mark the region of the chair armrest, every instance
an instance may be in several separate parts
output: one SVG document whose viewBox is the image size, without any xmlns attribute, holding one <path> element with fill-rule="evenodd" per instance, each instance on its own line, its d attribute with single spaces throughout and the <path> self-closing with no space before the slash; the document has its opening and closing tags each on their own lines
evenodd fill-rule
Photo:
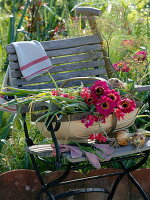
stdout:
<svg viewBox="0 0 150 200">
<path fill-rule="evenodd" d="M 77 14 L 81 14 L 87 16 L 100 16 L 101 14 L 101 10 L 96 8 L 88 7 L 82 6 L 84 7 L 80 6 L 82 7 L 78 6 L 80 7 L 75 7 L 74 9 L 76 13 Z"/>
<path fill-rule="evenodd" d="M 135 85 L 135 91 L 138 92 L 142 92 L 149 91 L 150 93 L 150 85 Z"/>
</svg>

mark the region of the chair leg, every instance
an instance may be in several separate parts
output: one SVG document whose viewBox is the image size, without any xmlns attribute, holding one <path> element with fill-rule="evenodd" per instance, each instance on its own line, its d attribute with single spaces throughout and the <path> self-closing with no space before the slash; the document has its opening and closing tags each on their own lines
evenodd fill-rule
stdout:
<svg viewBox="0 0 150 200">
<path fill-rule="evenodd" d="M 149 199 L 147 195 L 144 191 L 140 184 L 137 182 L 130 172 L 127 174 L 129 179 L 135 186 L 140 193 L 144 200 L 149 200 Z M 126 169 L 124 165 L 121 161 L 120 163 L 123 170 L 127 170 Z"/>
<path fill-rule="evenodd" d="M 149 200 L 148 196 L 147 195 L 144 191 L 142 187 L 140 185 L 130 173 L 129 172 L 128 176 L 130 180 L 136 187 L 140 193 L 144 200 Z"/>
<path fill-rule="evenodd" d="M 131 167 L 126 169 L 123 163 L 121 162 L 123 161 L 119 161 L 119 163 L 121 167 L 123 170 L 123 171 L 116 179 L 112 187 L 110 194 L 107 199 L 108 200 L 112 200 L 116 190 L 120 182 L 124 176 L 124 175 L 128 175 L 129 178 L 139 191 L 144 200 L 149 200 L 149 199 L 140 185 L 132 176 L 130 173 L 130 172 L 140 168 L 147 160 L 149 156 L 149 150 L 142 153 L 144 153 L 142 160 L 141 159 L 138 163 Z"/>
</svg>

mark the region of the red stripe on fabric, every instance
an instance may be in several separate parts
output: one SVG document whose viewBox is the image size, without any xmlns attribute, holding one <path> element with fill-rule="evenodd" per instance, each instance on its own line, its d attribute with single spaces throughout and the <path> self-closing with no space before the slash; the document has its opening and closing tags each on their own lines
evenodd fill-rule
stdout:
<svg viewBox="0 0 150 200">
<path fill-rule="evenodd" d="M 0 95 L 0 98 L 4 98 L 4 95 Z"/>
<path fill-rule="evenodd" d="M 36 72 L 28 76 L 24 77 L 26 79 L 30 77 L 35 75 L 36 74 L 40 73 L 40 72 L 50 68 L 53 66 L 48 66 L 50 67 L 47 67 Z"/>
<path fill-rule="evenodd" d="M 49 57 L 47 56 L 43 56 L 45 57 L 42 57 L 31 62 L 21 67 L 20 68 L 21 72 L 22 71 L 33 65 L 38 63 L 47 59 L 49 59 Z"/>
<path fill-rule="evenodd" d="M 8 110 L 16 111 L 16 109 L 11 109 L 7 107 L 2 107 Z"/>
</svg>

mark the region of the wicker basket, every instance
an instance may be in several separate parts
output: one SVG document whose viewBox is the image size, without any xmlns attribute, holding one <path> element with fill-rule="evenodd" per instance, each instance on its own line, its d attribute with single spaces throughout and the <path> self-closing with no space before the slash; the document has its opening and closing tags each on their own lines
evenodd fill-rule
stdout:
<svg viewBox="0 0 150 200">
<path fill-rule="evenodd" d="M 84 125 L 81 121 L 86 115 L 91 113 L 84 113 L 72 114 L 64 116 L 61 123 L 60 129 L 56 132 L 56 136 L 58 140 L 59 141 L 63 143 L 65 141 L 82 141 L 82 143 L 85 139 L 87 141 L 88 136 L 93 133 L 99 133 L 104 132 L 109 133 L 111 129 L 111 132 L 116 131 L 130 127 L 134 122 L 138 113 L 139 109 L 140 106 L 141 108 L 141 103 L 140 101 L 135 103 L 137 107 L 133 112 L 125 114 L 124 119 L 119 120 L 118 122 L 116 118 L 115 127 L 114 124 L 114 116 L 113 114 L 109 116 L 106 120 L 106 123 L 94 123 L 91 127 L 87 128 Z M 76 80 L 101 80 L 107 82 L 110 88 L 111 87 L 108 81 L 102 78 L 96 77 L 77 77 L 65 80 L 61 86 L 62 87 L 63 87 L 71 81 Z M 37 126 L 41 133 L 46 137 L 51 137 L 50 131 L 49 133 L 46 128 L 45 123 L 41 122 L 37 122 Z"/>
<path fill-rule="evenodd" d="M 56 133 L 56 138 L 57 136 L 58 141 L 64 142 L 65 140 L 68 141 L 82 141 L 87 140 L 88 136 L 93 133 L 97 133 L 104 132 L 109 133 L 113 125 L 113 115 L 111 115 L 106 119 L 106 123 L 97 123 L 95 122 L 92 127 L 86 128 L 84 125 L 79 119 L 80 116 L 80 118 L 84 115 L 78 114 L 73 114 L 65 116 L 65 120 L 62 120 L 60 128 Z M 127 128 L 131 126 L 134 122 L 136 118 L 137 113 L 138 115 L 139 108 L 136 108 L 133 112 L 129 113 L 127 113 L 124 117 L 124 119 L 121 119 L 119 122 L 118 120 L 115 127 L 115 131 Z M 42 122 L 37 122 L 37 126 L 41 133 L 46 137 L 51 137 L 51 136 L 50 132 L 48 132 L 44 123 Z M 74 119 L 77 118 L 77 120 Z"/>
</svg>

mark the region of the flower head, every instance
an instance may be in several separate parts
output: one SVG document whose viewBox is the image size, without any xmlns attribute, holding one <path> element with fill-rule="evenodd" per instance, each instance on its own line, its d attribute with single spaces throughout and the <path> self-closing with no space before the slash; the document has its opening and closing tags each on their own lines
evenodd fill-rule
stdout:
<svg viewBox="0 0 150 200">
<path fill-rule="evenodd" d="M 138 60 L 139 61 L 143 61 L 147 59 L 147 52 L 145 51 L 138 51 L 138 53 L 137 51 L 133 57 L 134 58 Z"/>
<path fill-rule="evenodd" d="M 84 99 L 87 104 L 90 105 L 91 104 L 93 100 L 92 101 L 91 93 L 89 89 L 90 88 L 84 87 L 83 88 L 81 92 L 80 91 L 80 96 Z"/>
<path fill-rule="evenodd" d="M 108 139 L 104 136 L 103 135 L 102 133 L 99 133 L 95 134 L 91 134 L 89 137 L 90 140 L 96 140 L 100 142 L 106 142 L 107 140 Z"/>
<path fill-rule="evenodd" d="M 121 118 L 124 119 L 125 112 L 124 114 L 123 112 L 120 108 L 116 108 L 114 111 L 114 113 L 115 113 L 118 120 L 121 120 Z"/>
<path fill-rule="evenodd" d="M 96 105 L 96 108 L 97 112 L 101 113 L 99 114 L 106 116 L 104 117 L 108 117 L 110 113 L 111 114 L 113 112 L 116 105 L 113 100 L 112 100 L 108 97 L 107 96 L 103 96 L 103 97 L 100 98 L 102 99 L 99 99 Z"/>
<path fill-rule="evenodd" d="M 59 96 L 60 92 L 60 90 L 58 90 L 54 89 L 53 91 L 52 89 L 52 95 L 55 96 Z"/>
<path fill-rule="evenodd" d="M 97 116 L 93 115 L 88 115 L 83 119 L 81 120 L 82 124 L 83 122 L 86 128 L 88 128 L 88 127 L 93 125 L 95 121 L 96 123 L 99 119 Z"/>
<path fill-rule="evenodd" d="M 87 99 L 91 98 L 91 94 L 89 88 L 85 87 L 83 87 L 81 93 L 80 91 L 80 96 L 85 99 Z"/>
<path fill-rule="evenodd" d="M 134 45 L 134 41 L 132 40 L 123 40 L 121 44 L 123 46 L 133 46 Z"/>
<path fill-rule="evenodd" d="M 134 110 L 136 106 L 135 102 L 136 101 L 132 100 L 126 98 L 122 100 L 121 100 L 119 104 L 120 104 L 119 107 L 123 113 L 129 113 L 133 111 L 134 111 Z"/>
<path fill-rule="evenodd" d="M 105 95 L 107 92 L 107 91 L 109 88 L 106 82 L 104 81 L 99 80 L 95 82 L 95 84 L 90 87 L 91 92 L 91 96 L 93 100 L 93 103 L 96 104 L 97 100 L 101 98 L 101 96 Z"/>
<path fill-rule="evenodd" d="M 128 63 L 126 63 L 123 61 L 118 61 L 118 62 L 113 64 L 114 69 L 117 71 L 128 72 L 130 69 L 128 65 Z"/>
<path fill-rule="evenodd" d="M 107 93 L 107 97 L 108 97 L 113 101 L 115 105 L 114 106 L 116 107 L 121 98 L 120 99 L 120 95 L 119 92 L 118 92 L 113 89 L 112 90 L 108 90 Z"/>
</svg>

